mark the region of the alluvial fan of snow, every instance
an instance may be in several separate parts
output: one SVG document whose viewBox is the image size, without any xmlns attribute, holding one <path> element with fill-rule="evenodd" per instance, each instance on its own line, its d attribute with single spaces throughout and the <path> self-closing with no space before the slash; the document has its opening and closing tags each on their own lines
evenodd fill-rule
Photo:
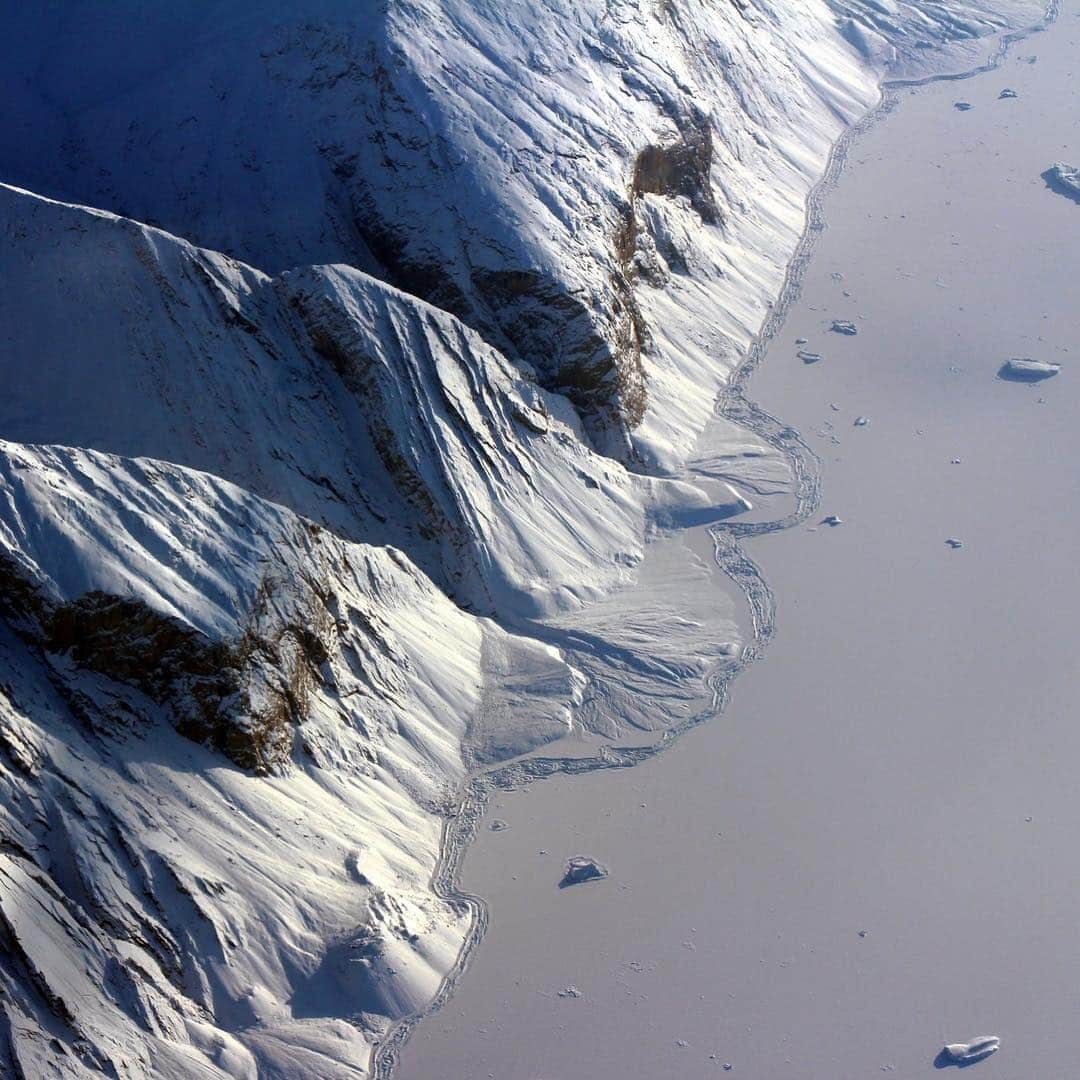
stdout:
<svg viewBox="0 0 1080 1080">
<path fill-rule="evenodd" d="M 827 0 L 840 19 L 843 35 L 872 62 L 887 64 L 891 76 L 914 77 L 942 68 L 942 51 L 949 55 L 953 66 L 979 56 L 980 38 L 997 31 L 1035 22 L 1043 15 L 1046 6 L 1035 0 L 998 0 L 988 3 L 977 0 Z"/>
<path fill-rule="evenodd" d="M 768 496 L 787 481 L 776 461 L 719 454 L 687 482 L 654 476 L 679 473 L 722 384 L 764 318 L 804 222 L 804 201 L 841 129 L 876 100 L 878 78 L 975 58 L 988 32 L 1038 15 L 1035 0 L 349 0 L 192 0 L 184 5 L 50 0 L 5 12 L 0 59 L 0 723 L 0 1072 L 7 1076 L 326 1079 L 367 1076 L 371 1041 L 398 1017 L 425 1007 L 458 954 L 468 919 L 432 892 L 442 823 L 469 768 L 529 751 L 575 727 L 606 734 L 668 726 L 696 707 L 702 676 L 739 651 L 713 601 L 711 553 L 683 548 L 677 529 L 746 509 L 741 489 Z M 657 555 L 638 571 L 649 532 Z M 701 595 L 682 604 L 687 572 Z"/>
</svg>

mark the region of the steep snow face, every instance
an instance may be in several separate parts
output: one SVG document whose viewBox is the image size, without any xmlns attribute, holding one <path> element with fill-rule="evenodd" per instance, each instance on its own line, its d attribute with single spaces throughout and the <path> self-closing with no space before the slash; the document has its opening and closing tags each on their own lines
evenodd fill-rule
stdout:
<svg viewBox="0 0 1080 1080">
<path fill-rule="evenodd" d="M 11 1076 L 116 1074 L 126 1077 L 355 1077 L 365 1075 L 371 1033 L 430 998 L 460 946 L 466 920 L 426 891 L 440 844 L 438 816 L 464 772 L 460 747 L 484 708 L 486 655 L 512 650 L 536 684 L 524 725 L 504 708 L 502 738 L 511 746 L 516 724 L 526 740 L 564 729 L 577 681 L 549 648 L 518 640 L 458 610 L 398 551 L 352 544 L 216 478 L 160 463 L 59 448 L 0 443 L 0 824 L 5 840 L 0 859 L 0 972 Z M 217 745 L 247 770 L 194 740 Z"/>
<path fill-rule="evenodd" d="M 754 2 L 559 0 L 417 0 L 408 4 L 314 0 L 299 13 L 285 1 L 239 5 L 202 0 L 164 18 L 144 5 L 57 1 L 47 11 L 12 12 L 2 48 L 7 151 L 0 150 L 0 176 L 33 188 L 155 222 L 270 271 L 308 262 L 342 262 L 373 271 L 461 318 L 576 404 L 602 449 L 664 466 L 677 465 L 706 419 L 716 387 L 761 319 L 802 223 L 803 199 L 840 127 L 873 100 L 876 73 L 839 30 L 883 34 L 909 52 L 924 40 L 982 32 L 1035 8 L 1031 0 L 996 0 L 989 4 L 837 0 L 840 22 L 824 0 L 758 0 Z"/>
<path fill-rule="evenodd" d="M 0 376 L 8 392 L 0 399 L 0 432 L 13 440 L 87 447 L 132 456 L 149 456 L 212 472 L 354 538 L 403 547 L 465 603 L 507 618 L 572 607 L 629 579 L 642 550 L 647 484 L 586 448 L 573 409 L 520 375 L 505 358 L 454 318 L 345 266 L 309 268 L 274 278 L 135 222 L 0 187 L 5 242 L 0 247 Z"/>
</svg>

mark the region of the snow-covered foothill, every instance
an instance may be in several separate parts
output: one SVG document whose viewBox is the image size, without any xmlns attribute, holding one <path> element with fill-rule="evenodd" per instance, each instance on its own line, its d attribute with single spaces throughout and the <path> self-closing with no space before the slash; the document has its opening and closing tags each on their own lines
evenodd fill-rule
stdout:
<svg viewBox="0 0 1080 1080">
<path fill-rule="evenodd" d="M 1047 10 L 1041 0 L 851 0 L 828 0 L 838 19 L 844 35 L 868 61 L 894 78 L 915 79 L 944 70 L 963 71 L 984 61 L 988 37 L 998 32 L 1037 23 Z"/>
<path fill-rule="evenodd" d="M 166 464 L 64 448 L 0 443 L 0 826 L 6 841 L 0 859 L 0 981 L 14 1059 L 25 1076 L 109 1074 L 130 1077 L 355 1077 L 365 1075 L 370 1039 L 394 1019 L 425 1004 L 459 950 L 467 920 L 427 891 L 439 849 L 440 816 L 465 771 L 461 748 L 496 681 L 485 655 L 513 649 L 518 679 L 536 673 L 524 713 L 504 708 L 499 732 L 511 752 L 516 728 L 526 747 L 566 729 L 579 681 L 551 648 L 517 638 L 459 610 L 399 551 L 351 543 L 219 479 Z"/>
</svg>

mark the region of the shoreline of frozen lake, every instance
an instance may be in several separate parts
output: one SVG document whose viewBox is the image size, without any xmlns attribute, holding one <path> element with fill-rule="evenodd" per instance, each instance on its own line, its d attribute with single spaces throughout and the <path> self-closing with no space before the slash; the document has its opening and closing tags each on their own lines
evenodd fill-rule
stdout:
<svg viewBox="0 0 1080 1080">
<path fill-rule="evenodd" d="M 965 814 L 946 833 L 959 847 L 932 845 L 943 880 L 918 880 L 908 908 L 945 894 L 960 910 L 947 908 L 949 939 L 968 962 L 952 964 L 946 949 L 913 948 L 915 916 L 899 917 L 872 885 L 898 887 L 881 864 L 901 854 L 918 864 L 911 834 L 928 823 L 901 801 L 911 791 L 930 801 L 944 789 L 980 795 L 981 730 L 972 703 L 952 730 L 928 707 L 911 736 L 897 730 L 887 709 L 916 709 L 907 681 L 888 699 L 886 679 L 922 670 L 922 690 L 978 683 L 957 657 L 926 670 L 971 615 L 930 608 L 939 621 L 911 627 L 928 603 L 948 597 L 955 560 L 968 559 L 961 591 L 966 604 L 1015 564 L 1002 550 L 1029 541 L 1000 497 L 1007 487 L 1033 518 L 1061 477 L 1026 477 L 1037 442 L 1029 412 L 1045 392 L 1044 415 L 1055 415 L 1050 392 L 1001 383 L 993 377 L 1004 356 L 1053 352 L 1025 325 L 1010 350 L 1008 292 L 1025 284 L 1014 264 L 1000 281 L 1002 228 L 954 267 L 946 259 L 967 220 L 934 186 L 906 185 L 893 202 L 911 202 L 905 217 L 877 213 L 891 145 L 911 146 L 895 129 L 901 123 L 935 144 L 924 170 L 949 167 L 948 195 L 979 169 L 964 156 L 993 153 L 969 128 L 992 109 L 1020 107 L 1025 139 L 1015 155 L 1035 154 L 1031 106 L 1051 106 L 1037 88 L 1048 64 L 1025 64 L 1023 46 L 1006 63 L 1019 98 L 999 101 L 994 75 L 964 87 L 973 109 L 956 113 L 948 85 L 927 87 L 858 143 L 840 191 L 827 197 L 830 220 L 798 301 L 753 383 L 754 398 L 795 425 L 826 459 L 824 514 L 836 508 L 846 526 L 803 536 L 814 524 L 745 543 L 781 599 L 773 661 L 745 674 L 723 724 L 712 725 L 634 771 L 598 773 L 586 781 L 560 777 L 495 798 L 490 809 L 512 828 L 478 840 L 465 867 L 465 885 L 489 898 L 492 933 L 451 1003 L 417 1032 L 402 1061 L 401 1076 L 541 1076 L 540 1070 L 647 1076 L 676 1066 L 681 1076 L 712 1075 L 725 1060 L 748 1075 L 859 1076 L 890 1063 L 914 1076 L 956 1032 L 1000 1028 L 1009 1051 L 980 1067 L 990 1075 L 1015 1053 L 1033 1064 L 1015 1017 L 979 1014 L 967 982 L 993 987 L 1002 940 L 982 940 L 988 916 L 957 926 L 974 895 L 962 885 L 996 881 L 993 844 L 1004 825 Z M 984 619 L 975 630 L 1003 629 L 978 674 L 1030 678 L 1045 643 L 1017 641 L 1015 627 Z M 577 849 L 588 850 L 612 869 L 599 889 L 560 893 L 548 880 Z M 1042 187 L 1043 159 L 1024 198 L 1057 244 L 1072 224 Z M 942 361 L 936 336 L 912 364 L 912 336 L 956 325 L 947 349 L 975 352 L 976 322 L 992 325 L 969 362 Z M 882 972 L 920 996 L 908 1010 L 882 1011 Z M 906 508 L 932 496 L 963 520 L 942 521 L 938 548 L 926 542 L 939 521 Z M 849 912 L 827 885 L 859 876 L 871 880 Z M 793 359 L 795 335 L 810 334 L 827 359 L 811 368 Z M 1007 820 L 1006 848 L 1029 844 L 1035 814 Z M 833 319 L 864 316 L 851 342 L 826 334 Z M 942 244 L 905 247 L 915 216 Z M 928 770 L 890 782 L 893 769 L 914 759 Z M 878 659 L 876 668 L 859 655 L 846 685 L 853 644 Z M 912 577 L 901 611 L 889 611 L 888 595 L 907 586 Z M 842 791 L 856 819 L 833 818 Z M 890 313 L 910 281 L 912 309 Z M 1052 391 L 1067 402 L 1068 364 Z M 972 310 L 989 277 L 994 301 Z M 1013 606 L 1037 599 L 1007 584 Z M 943 296 L 949 300 L 948 318 L 928 319 Z M 1055 42 L 1076 34 L 1071 20 L 1053 31 Z M 953 553 L 944 544 L 953 531 L 967 542 Z M 1045 323 L 1062 324 L 1061 312 L 1048 303 Z M 873 417 L 873 426 L 853 430 L 856 413 Z M 956 418 L 957 399 L 980 411 Z M 567 984 L 581 989 L 581 998 L 558 996 Z M 853 613 L 881 617 L 852 627 Z M 894 252 L 910 262 L 885 268 Z M 909 1027 L 929 1040 L 899 1037 Z M 918 531 L 918 556 L 905 546 Z"/>
</svg>

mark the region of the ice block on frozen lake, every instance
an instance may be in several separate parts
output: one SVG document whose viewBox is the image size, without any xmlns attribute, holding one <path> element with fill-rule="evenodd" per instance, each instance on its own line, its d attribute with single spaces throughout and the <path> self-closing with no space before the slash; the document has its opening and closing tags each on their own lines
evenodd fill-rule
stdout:
<svg viewBox="0 0 1080 1080">
<path fill-rule="evenodd" d="M 1080 168 L 1059 161 L 1041 174 L 1045 182 L 1049 188 L 1080 203 Z"/>
<path fill-rule="evenodd" d="M 1014 358 L 1005 362 L 999 370 L 999 377 L 1014 381 L 1039 381 L 1057 375 L 1061 369 L 1061 364 L 1038 361 L 1028 358 Z"/>
<path fill-rule="evenodd" d="M 560 889 L 602 879 L 608 876 L 608 869 L 591 857 L 585 856 L 574 856 L 568 860 L 564 876 L 560 882 Z"/>
<path fill-rule="evenodd" d="M 986 1058 L 997 1052 L 1000 1047 L 1000 1038 L 996 1036 L 979 1036 L 966 1043 L 947 1044 L 943 1049 L 940 1056 L 944 1064 L 955 1064 L 959 1066 L 973 1064 Z"/>
</svg>

